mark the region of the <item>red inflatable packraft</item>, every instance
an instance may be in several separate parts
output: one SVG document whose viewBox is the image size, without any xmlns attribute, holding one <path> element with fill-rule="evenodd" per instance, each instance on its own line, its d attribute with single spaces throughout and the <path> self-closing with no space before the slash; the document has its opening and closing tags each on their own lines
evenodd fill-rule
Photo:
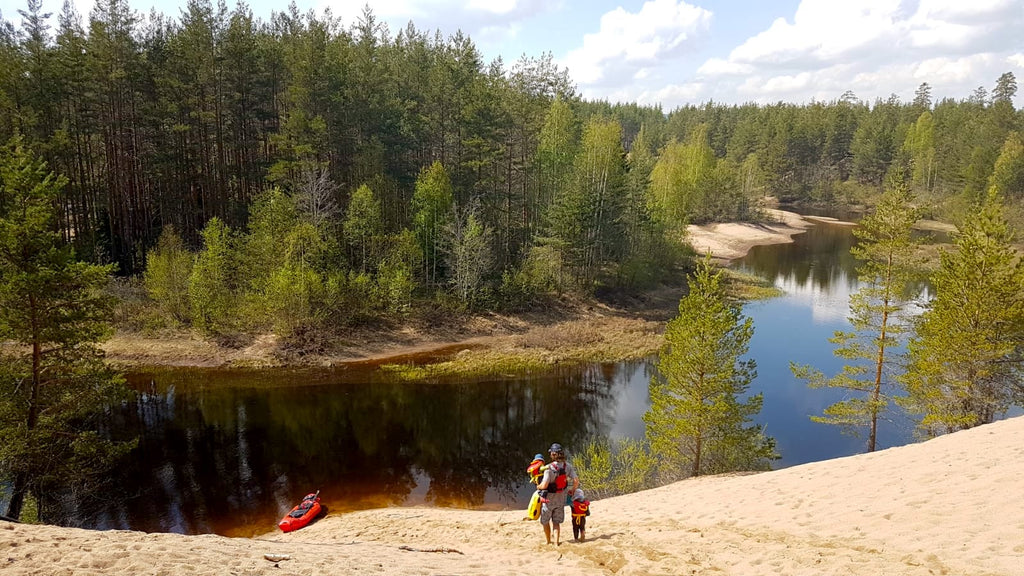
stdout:
<svg viewBox="0 0 1024 576">
<path fill-rule="evenodd" d="M 305 526 L 314 518 L 320 514 L 322 508 L 320 502 L 319 491 L 306 496 L 299 505 L 295 506 L 278 524 L 279 528 L 284 532 L 288 532 L 296 530 Z"/>
</svg>

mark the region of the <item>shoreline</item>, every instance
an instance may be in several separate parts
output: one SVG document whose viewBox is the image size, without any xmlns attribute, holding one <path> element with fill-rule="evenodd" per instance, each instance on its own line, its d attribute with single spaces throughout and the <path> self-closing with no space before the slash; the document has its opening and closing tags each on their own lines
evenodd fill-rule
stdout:
<svg viewBox="0 0 1024 576">
<path fill-rule="evenodd" d="M 1017 500 L 1024 489 L 1024 416 L 910 445 L 756 474 L 730 474 L 694 478 L 628 495 L 593 501 L 585 542 L 572 542 L 570 526 L 563 525 L 561 546 L 546 545 L 538 522 L 522 521 L 524 510 L 480 511 L 437 508 L 387 508 L 332 514 L 288 535 L 274 531 L 255 538 L 91 530 L 0 522 L 0 546 L 5 573 L 13 576 L 133 574 L 255 575 L 456 574 L 467 576 L 536 574 L 538 563 L 557 563 L 559 572 L 568 576 L 598 575 L 691 574 L 816 576 L 823 574 L 914 576 L 953 574 L 1018 575 L 1024 553 L 1020 540 L 1024 511 Z"/>
<path fill-rule="evenodd" d="M 286 349 L 273 334 L 262 334 L 241 345 L 229 348 L 184 332 L 160 338 L 146 337 L 136 334 L 117 334 L 102 345 L 109 361 L 125 370 L 184 367 L 205 368 L 236 368 L 389 366 L 394 377 L 401 380 L 421 380 L 425 378 L 533 372 L 565 364 L 629 360 L 647 356 L 660 350 L 665 323 L 675 314 L 683 287 L 666 287 L 647 293 L 628 305 L 617 307 L 590 301 L 560 300 L 554 312 L 513 315 L 488 314 L 471 316 L 453 326 L 406 325 L 395 329 L 352 329 L 344 341 L 330 342 L 330 348 L 313 354 L 297 354 Z M 770 208 L 774 223 L 725 223 L 688 227 L 688 239 L 699 253 L 708 252 L 720 263 L 744 256 L 753 246 L 793 242 L 792 237 L 815 225 L 812 220 L 791 212 Z M 441 360 L 412 367 L 413 363 L 426 360 Z M 831 219 L 813 218 L 834 223 Z"/>
<path fill-rule="evenodd" d="M 803 233 L 818 222 L 847 225 L 854 224 L 827 217 L 803 216 L 793 212 L 776 209 L 766 209 L 765 212 L 771 217 L 772 221 L 761 223 L 735 222 L 703 225 L 688 225 L 687 230 L 687 238 L 699 255 L 709 252 L 714 260 L 721 262 L 742 258 L 755 246 L 791 243 L 795 235 Z"/>
</svg>

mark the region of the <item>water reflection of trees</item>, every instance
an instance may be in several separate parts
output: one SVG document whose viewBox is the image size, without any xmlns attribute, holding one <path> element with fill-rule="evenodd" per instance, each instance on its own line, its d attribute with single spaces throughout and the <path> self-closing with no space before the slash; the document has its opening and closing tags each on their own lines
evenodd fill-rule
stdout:
<svg viewBox="0 0 1024 576">
<path fill-rule="evenodd" d="M 135 385 L 143 389 L 137 400 L 109 418 L 107 433 L 115 437 L 140 436 L 139 449 L 117 476 L 124 491 L 97 505 L 68 500 L 65 521 L 83 526 L 197 533 L 255 533 L 272 529 L 278 517 L 306 493 L 319 488 L 333 511 L 420 502 L 445 506 L 518 505 L 527 480 L 524 468 L 535 452 L 544 452 L 553 440 L 575 447 L 587 436 L 610 425 L 613 388 L 623 383 L 616 366 L 591 366 L 523 380 L 443 384 L 349 383 L 278 387 L 217 386 L 217 371 L 167 371 Z M 267 378 L 267 371 L 252 377 Z"/>
<path fill-rule="evenodd" d="M 856 261 L 849 252 L 856 240 L 849 226 L 817 224 L 802 234 L 795 236 L 793 245 L 774 245 L 754 247 L 737 265 L 744 270 L 772 280 L 785 279 L 788 283 L 799 286 L 810 286 L 824 291 L 834 287 L 844 286 L 852 291 L 857 281 L 855 271 Z"/>
</svg>

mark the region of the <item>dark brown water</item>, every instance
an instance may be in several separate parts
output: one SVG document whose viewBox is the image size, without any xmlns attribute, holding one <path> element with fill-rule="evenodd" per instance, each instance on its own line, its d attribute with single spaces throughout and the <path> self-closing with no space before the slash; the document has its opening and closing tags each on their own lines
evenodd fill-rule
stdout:
<svg viewBox="0 0 1024 576">
<path fill-rule="evenodd" d="M 320 489 L 325 504 L 333 511 L 422 504 L 489 509 L 511 509 L 510 518 L 520 514 L 532 491 L 524 470 L 535 452 L 543 452 L 555 440 L 572 448 L 589 436 L 613 433 L 622 408 L 623 389 L 638 372 L 643 379 L 644 363 L 582 367 L 527 379 L 442 383 L 403 384 L 375 382 L 366 370 L 273 370 L 243 371 L 180 369 L 130 375 L 130 384 L 139 392 L 138 399 L 109 420 L 109 432 L 116 437 L 139 437 L 139 446 L 127 464 L 114 473 L 118 490 L 98 501 L 80 502 L 67 511 L 72 523 L 89 527 L 252 536 L 273 530 L 281 516 L 307 493 Z M 645 396 L 622 419 L 637 421 L 647 401 Z"/>
</svg>

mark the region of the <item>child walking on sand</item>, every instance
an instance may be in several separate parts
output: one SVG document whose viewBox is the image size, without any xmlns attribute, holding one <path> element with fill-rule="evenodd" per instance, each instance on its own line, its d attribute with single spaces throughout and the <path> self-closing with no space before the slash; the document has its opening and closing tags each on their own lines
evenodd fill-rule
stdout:
<svg viewBox="0 0 1024 576">
<path fill-rule="evenodd" d="M 590 502 L 586 500 L 582 489 L 576 489 L 573 495 L 572 502 L 572 524 L 574 540 L 579 541 L 584 541 L 585 537 L 586 517 L 590 515 L 590 509 L 589 511 Z"/>
</svg>

